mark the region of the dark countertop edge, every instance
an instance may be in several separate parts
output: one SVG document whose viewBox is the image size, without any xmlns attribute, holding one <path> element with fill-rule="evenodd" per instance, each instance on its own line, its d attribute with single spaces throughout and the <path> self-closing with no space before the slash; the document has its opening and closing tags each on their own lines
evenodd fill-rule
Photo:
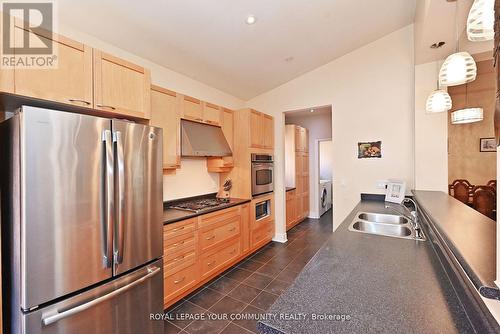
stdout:
<svg viewBox="0 0 500 334">
<path fill-rule="evenodd" d="M 232 198 L 230 199 L 235 201 L 231 202 L 219 207 L 209 209 L 198 212 L 194 212 L 184 211 L 186 215 L 181 215 L 181 216 L 166 220 L 163 221 L 163 225 L 165 225 L 173 223 L 187 219 L 192 218 L 213 212 L 218 211 L 247 203 L 251 201 L 250 199 L 240 199 Z M 181 211 L 183 210 L 169 209 L 165 209 L 164 212 L 168 210 L 172 210 Z"/>
<path fill-rule="evenodd" d="M 491 298 L 488 294 L 491 289 L 498 290 L 498 288 L 494 282 L 495 278 L 491 280 L 482 279 L 471 267 L 467 261 L 462 255 L 460 251 L 450 239 L 447 233 L 437 221 L 428 208 L 423 204 L 421 199 L 419 200 L 418 190 L 414 190 L 413 192 L 415 200 L 416 200 L 421 210 L 429 222 L 431 223 L 438 233 L 438 237 L 442 239 L 442 246 L 446 247 L 456 259 L 460 267 L 474 286 L 478 293 L 480 293 L 486 298 Z"/>
<path fill-rule="evenodd" d="M 175 204 L 192 200 L 203 199 L 210 198 L 214 198 L 218 195 L 215 191 L 214 193 L 211 193 L 193 196 L 181 198 L 176 199 L 163 202 L 163 206 L 164 210 L 169 209 L 167 208 Z"/>
<path fill-rule="evenodd" d="M 296 187 L 286 187 L 285 190 L 286 188 L 286 192 L 291 191 L 296 189 Z"/>
</svg>

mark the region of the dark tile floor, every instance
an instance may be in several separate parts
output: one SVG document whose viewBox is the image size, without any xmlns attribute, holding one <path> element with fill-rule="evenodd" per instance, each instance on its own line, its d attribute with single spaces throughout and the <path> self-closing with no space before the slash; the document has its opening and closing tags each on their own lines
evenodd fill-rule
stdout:
<svg viewBox="0 0 500 334">
<path fill-rule="evenodd" d="M 332 232 L 332 218 L 330 210 L 319 219 L 307 219 L 288 231 L 288 242 L 284 244 L 272 242 L 217 277 L 169 308 L 166 312 L 171 320 L 165 321 L 165 334 L 186 333 L 194 334 L 199 333 L 207 334 L 218 333 L 258 333 L 256 326 L 256 320 L 247 320 L 241 319 L 241 315 L 249 314 L 256 315 L 264 313 L 274 302 L 292 283 L 306 264 L 325 242 Z"/>
</svg>

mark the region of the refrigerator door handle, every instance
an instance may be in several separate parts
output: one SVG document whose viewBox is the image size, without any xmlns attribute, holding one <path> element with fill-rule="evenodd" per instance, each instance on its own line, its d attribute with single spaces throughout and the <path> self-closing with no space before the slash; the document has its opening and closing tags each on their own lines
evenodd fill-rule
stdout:
<svg viewBox="0 0 500 334">
<path fill-rule="evenodd" d="M 115 250 L 115 264 L 119 264 L 123 262 L 124 242 L 124 221 L 125 199 L 125 179 L 124 172 L 125 168 L 124 163 L 124 152 L 122 138 L 122 134 L 119 130 L 113 133 L 113 140 L 116 146 L 117 169 L 118 177 L 117 191 L 118 197 L 117 224 L 117 246 Z"/>
<path fill-rule="evenodd" d="M 57 311 L 53 314 L 42 316 L 42 322 L 43 326 L 47 326 L 59 321 L 65 318 L 72 316 L 97 305 L 133 288 L 133 287 L 138 285 L 160 272 L 161 268 L 155 266 L 147 268 L 147 274 L 136 280 L 107 294 L 75 307 L 67 310 L 60 313 Z"/>
<path fill-rule="evenodd" d="M 102 136 L 102 140 L 104 144 L 104 169 L 103 192 L 106 196 L 103 196 L 105 209 L 104 220 L 105 240 L 104 245 L 104 267 L 108 268 L 112 267 L 113 257 L 113 235 L 114 211 L 114 183 L 113 160 L 113 153 L 112 136 L 110 130 L 104 130 Z"/>
</svg>

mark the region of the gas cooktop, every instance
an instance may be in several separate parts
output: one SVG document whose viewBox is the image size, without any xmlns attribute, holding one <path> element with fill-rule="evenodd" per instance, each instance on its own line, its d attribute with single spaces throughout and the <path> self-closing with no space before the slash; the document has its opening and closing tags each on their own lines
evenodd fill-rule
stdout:
<svg viewBox="0 0 500 334">
<path fill-rule="evenodd" d="M 225 205 L 230 202 L 228 198 L 211 198 L 209 199 L 200 199 L 177 203 L 168 208 L 194 212 L 196 213 L 204 210 L 214 208 Z"/>
</svg>

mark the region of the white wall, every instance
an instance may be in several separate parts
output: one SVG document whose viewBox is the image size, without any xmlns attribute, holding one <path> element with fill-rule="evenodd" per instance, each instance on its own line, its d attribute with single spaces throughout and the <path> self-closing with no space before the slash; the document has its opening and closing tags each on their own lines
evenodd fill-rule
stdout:
<svg viewBox="0 0 500 334">
<path fill-rule="evenodd" d="M 333 153 L 333 142 L 330 140 L 326 141 L 320 141 L 319 144 L 319 180 L 332 180 Z"/>
<path fill-rule="evenodd" d="M 376 188 L 376 180 L 380 179 L 397 178 L 406 180 L 409 189 L 413 189 L 413 146 L 414 70 L 413 47 L 413 24 L 384 37 L 261 95 L 247 102 L 248 106 L 274 115 L 276 119 L 275 125 L 276 161 L 276 208 L 277 232 L 283 230 L 285 222 L 283 181 L 284 177 L 283 130 L 282 111 L 296 110 L 319 105 L 332 105 L 333 143 L 334 156 L 333 163 L 334 193 L 334 228 L 339 224 L 360 200 L 360 193 L 383 193 L 384 191 Z M 383 159 L 357 159 L 357 141 L 382 141 Z"/>
<path fill-rule="evenodd" d="M 95 37 L 75 30 L 66 26 L 59 26 L 58 32 L 63 35 L 114 55 L 150 69 L 152 77 L 152 83 L 174 91 L 195 97 L 206 101 L 233 109 L 238 109 L 244 107 L 244 101 L 193 79 L 128 52 L 102 41 Z M 181 164 L 181 169 L 174 175 L 164 175 L 164 200 L 168 200 L 213 192 L 217 192 L 219 179 L 219 174 L 207 172 L 205 160 L 198 160 L 182 159 Z"/>
<path fill-rule="evenodd" d="M 319 218 L 319 178 L 318 149 L 317 140 L 322 139 L 328 139 L 332 137 L 332 132 L 331 113 L 322 113 L 318 114 L 310 113 L 306 115 L 295 116 L 293 113 L 285 113 L 285 123 L 299 125 L 309 130 L 309 178 L 310 176 L 309 189 L 310 211 L 308 216 L 312 218 Z"/>
<path fill-rule="evenodd" d="M 419 190 L 425 190 L 448 191 L 448 154 L 447 113 L 427 113 L 425 109 L 426 99 L 431 92 L 436 89 L 436 84 L 440 62 L 430 62 L 415 66 L 415 171 L 415 188 Z"/>
</svg>

